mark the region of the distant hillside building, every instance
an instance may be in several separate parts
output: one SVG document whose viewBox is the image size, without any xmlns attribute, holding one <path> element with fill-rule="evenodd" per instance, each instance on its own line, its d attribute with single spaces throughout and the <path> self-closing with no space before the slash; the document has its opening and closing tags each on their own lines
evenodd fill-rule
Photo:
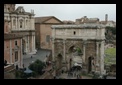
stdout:
<svg viewBox="0 0 122 85">
<path fill-rule="evenodd" d="M 38 48 L 51 50 L 52 48 L 52 44 L 51 39 L 52 31 L 51 27 L 52 25 L 56 25 L 63 24 L 63 22 L 57 18 L 53 16 L 47 16 L 43 17 L 35 17 L 35 22 L 36 36 L 36 47 Z"/>
<path fill-rule="evenodd" d="M 75 24 L 75 22 L 73 21 L 68 20 L 64 20 L 63 23 L 66 24 Z"/>
<path fill-rule="evenodd" d="M 76 20 L 75 24 L 79 24 L 92 23 L 99 23 L 99 19 L 97 18 L 87 18 L 87 16 L 85 16 L 79 19 L 76 19 Z"/>
<path fill-rule="evenodd" d="M 106 26 L 107 27 L 116 27 L 116 22 L 112 20 L 108 20 L 108 14 L 106 14 L 105 17 L 105 21 L 100 21 L 100 24 L 102 24 Z"/>
</svg>

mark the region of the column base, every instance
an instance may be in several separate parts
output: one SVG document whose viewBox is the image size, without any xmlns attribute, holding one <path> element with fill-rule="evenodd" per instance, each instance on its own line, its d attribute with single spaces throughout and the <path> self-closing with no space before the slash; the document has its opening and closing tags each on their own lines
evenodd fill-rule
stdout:
<svg viewBox="0 0 122 85">
<path fill-rule="evenodd" d="M 29 51 L 29 54 L 36 54 L 37 52 L 36 48 L 34 51 L 33 49 L 30 53 Z"/>
<path fill-rule="evenodd" d="M 29 54 L 28 53 L 27 49 L 26 51 L 24 51 L 25 54 Z"/>
</svg>

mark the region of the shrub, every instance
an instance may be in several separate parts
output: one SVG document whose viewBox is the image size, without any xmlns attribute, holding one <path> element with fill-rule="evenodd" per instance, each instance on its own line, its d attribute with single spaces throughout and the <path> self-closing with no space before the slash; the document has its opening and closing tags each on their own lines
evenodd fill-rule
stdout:
<svg viewBox="0 0 122 85">
<path fill-rule="evenodd" d="M 37 72 L 33 74 L 40 74 L 41 75 L 42 74 L 42 70 L 45 66 L 45 63 L 37 59 L 35 62 L 29 65 L 29 69 L 30 69 L 35 72 Z"/>
</svg>

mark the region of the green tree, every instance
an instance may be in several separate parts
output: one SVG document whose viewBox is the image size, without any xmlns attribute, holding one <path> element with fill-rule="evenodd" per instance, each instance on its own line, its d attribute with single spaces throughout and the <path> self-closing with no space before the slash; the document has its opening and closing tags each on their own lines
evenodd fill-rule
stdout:
<svg viewBox="0 0 122 85">
<path fill-rule="evenodd" d="M 43 62 L 38 59 L 35 61 L 35 62 L 29 65 L 29 69 L 30 69 L 38 74 L 42 75 L 40 74 L 42 74 L 42 69 L 45 67 L 45 63 Z"/>
<path fill-rule="evenodd" d="M 108 27 L 110 26 L 106 27 L 107 32 L 108 31 L 111 31 L 112 33 L 112 34 L 116 35 L 116 27 Z"/>
</svg>

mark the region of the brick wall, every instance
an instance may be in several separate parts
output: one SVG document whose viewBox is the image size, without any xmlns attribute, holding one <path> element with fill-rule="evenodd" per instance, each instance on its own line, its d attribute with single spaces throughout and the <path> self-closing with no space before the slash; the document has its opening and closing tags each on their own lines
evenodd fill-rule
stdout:
<svg viewBox="0 0 122 85">
<path fill-rule="evenodd" d="M 11 40 L 4 40 L 4 60 L 7 60 L 8 63 L 11 63 L 10 61 L 10 57 L 12 55 L 12 63 L 15 63 L 15 51 L 13 50 L 15 48 L 15 40 L 17 41 L 17 46 L 19 46 L 19 50 L 18 50 L 18 63 L 20 67 L 20 63 L 19 62 L 21 62 L 21 57 L 23 56 L 21 55 L 21 39 L 11 39 Z M 11 46 L 10 46 L 10 42 L 11 42 Z M 11 50 L 11 52 L 10 51 Z M 12 52 L 12 53 L 11 53 Z"/>
</svg>

